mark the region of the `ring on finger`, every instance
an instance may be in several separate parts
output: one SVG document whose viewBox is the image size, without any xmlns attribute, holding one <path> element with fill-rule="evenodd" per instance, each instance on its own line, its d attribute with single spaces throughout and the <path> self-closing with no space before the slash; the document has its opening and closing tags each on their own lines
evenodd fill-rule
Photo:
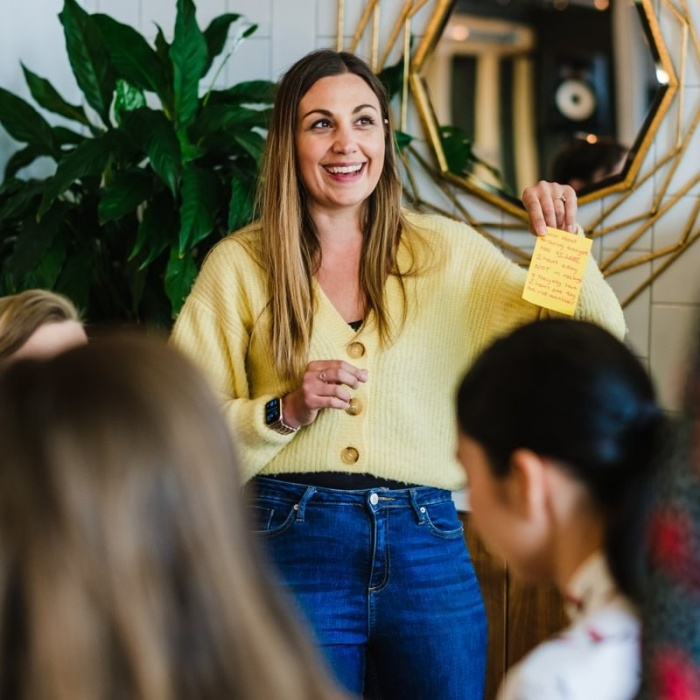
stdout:
<svg viewBox="0 0 700 700">
<path fill-rule="evenodd" d="M 327 379 L 325 371 L 320 371 L 318 377 L 323 383 L 327 383 Z"/>
<path fill-rule="evenodd" d="M 562 194 L 556 197 L 555 198 L 555 199 L 560 200 L 564 203 L 566 203 L 566 196 Z"/>
</svg>

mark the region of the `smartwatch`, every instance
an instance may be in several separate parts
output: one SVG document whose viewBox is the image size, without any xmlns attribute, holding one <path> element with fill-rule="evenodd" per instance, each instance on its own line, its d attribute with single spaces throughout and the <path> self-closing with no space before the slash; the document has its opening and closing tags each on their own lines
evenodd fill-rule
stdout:
<svg viewBox="0 0 700 700">
<path fill-rule="evenodd" d="M 300 428 L 290 426 L 285 423 L 283 419 L 282 406 L 282 398 L 276 397 L 265 403 L 265 423 L 269 428 L 282 435 L 287 435 L 295 433 Z"/>
</svg>

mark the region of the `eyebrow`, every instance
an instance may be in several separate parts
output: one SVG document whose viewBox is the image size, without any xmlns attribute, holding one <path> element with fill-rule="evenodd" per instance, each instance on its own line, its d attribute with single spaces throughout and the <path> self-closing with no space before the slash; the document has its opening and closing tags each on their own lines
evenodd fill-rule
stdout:
<svg viewBox="0 0 700 700">
<path fill-rule="evenodd" d="M 318 114 L 329 117 L 334 116 L 332 112 L 328 110 L 320 108 L 315 108 L 310 110 L 305 114 L 301 118 L 302 120 L 313 114 Z M 356 106 L 351 113 L 355 114 L 363 110 L 368 108 L 374 110 L 372 111 L 378 112 L 377 108 L 370 104 L 367 103 Z"/>
</svg>

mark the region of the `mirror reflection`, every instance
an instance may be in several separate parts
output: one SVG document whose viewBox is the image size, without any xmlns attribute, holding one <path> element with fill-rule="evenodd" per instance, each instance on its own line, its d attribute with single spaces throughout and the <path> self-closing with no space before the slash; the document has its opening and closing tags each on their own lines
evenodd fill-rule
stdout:
<svg viewBox="0 0 700 700">
<path fill-rule="evenodd" d="M 448 171 L 461 179 L 467 187 L 517 203 L 522 188 L 541 179 L 569 182 L 581 195 L 593 194 L 625 179 L 637 157 L 641 158 L 647 145 L 646 132 L 667 85 L 649 28 L 649 3 L 638 0 L 455 0 L 434 50 L 420 71 L 430 100 L 428 119 L 435 119 Z"/>
</svg>

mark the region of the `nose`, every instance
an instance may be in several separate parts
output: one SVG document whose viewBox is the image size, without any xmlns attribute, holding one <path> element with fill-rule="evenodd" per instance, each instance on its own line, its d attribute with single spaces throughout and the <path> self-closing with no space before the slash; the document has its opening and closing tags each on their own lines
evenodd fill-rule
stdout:
<svg viewBox="0 0 700 700">
<path fill-rule="evenodd" d="M 349 154 L 355 152 L 357 148 L 352 129 L 345 126 L 340 126 L 336 129 L 335 138 L 333 145 L 333 152 L 340 154 Z"/>
</svg>

